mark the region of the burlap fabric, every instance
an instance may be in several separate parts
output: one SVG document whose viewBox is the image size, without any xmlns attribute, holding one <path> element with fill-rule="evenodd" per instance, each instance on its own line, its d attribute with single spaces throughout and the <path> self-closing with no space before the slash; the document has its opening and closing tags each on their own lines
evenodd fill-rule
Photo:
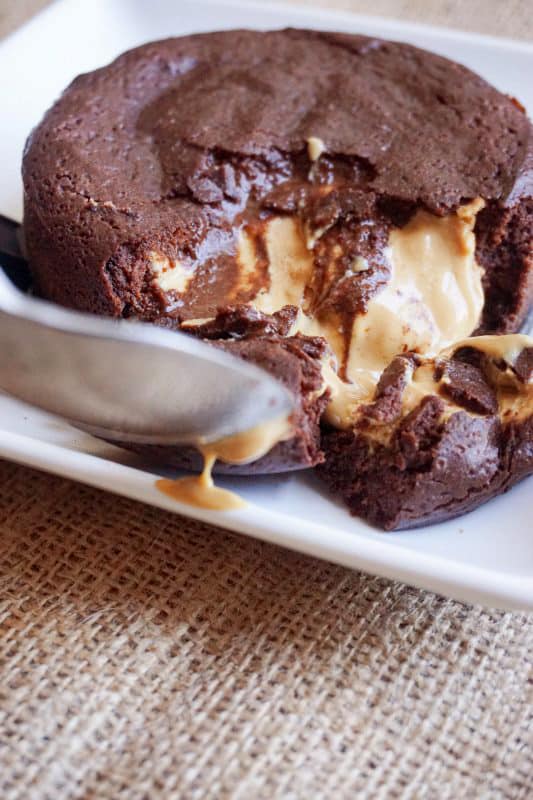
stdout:
<svg viewBox="0 0 533 800">
<path fill-rule="evenodd" d="M 533 796 L 533 616 L 483 610 L 341 568 L 8 463 L 0 461 L 0 800 L 164 800 L 178 798 L 298 799 L 343 798 L 450 800 L 524 800 Z"/>
</svg>

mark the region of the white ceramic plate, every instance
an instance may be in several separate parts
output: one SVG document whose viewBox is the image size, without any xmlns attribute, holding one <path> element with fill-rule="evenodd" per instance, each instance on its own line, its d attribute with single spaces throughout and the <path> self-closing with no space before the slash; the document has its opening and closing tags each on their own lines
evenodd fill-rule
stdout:
<svg viewBox="0 0 533 800">
<path fill-rule="evenodd" d="M 330 560 L 409 583 L 467 601 L 507 608 L 533 608 L 533 532 L 531 520 L 533 480 L 525 481 L 508 494 L 459 519 L 405 533 L 384 534 L 349 516 L 342 506 L 329 497 L 311 474 L 221 481 L 223 485 L 237 490 L 250 503 L 246 509 L 227 513 L 203 511 L 173 502 L 154 489 L 154 473 L 128 453 L 104 444 L 18 402 L 0 395 L 0 455 L 158 506 Z M 25 137 L 60 91 L 76 74 L 104 64 L 125 49 L 151 39 L 219 28 L 304 26 L 366 33 L 408 41 L 461 61 L 533 109 L 533 47 L 525 44 L 372 18 L 271 4 L 256 5 L 248 2 L 218 2 L 214 0 L 104 0 L 59 0 L 24 28 L 0 44 L 0 106 L 4 120 L 0 140 L 0 212 L 21 218 L 20 160 Z"/>
</svg>

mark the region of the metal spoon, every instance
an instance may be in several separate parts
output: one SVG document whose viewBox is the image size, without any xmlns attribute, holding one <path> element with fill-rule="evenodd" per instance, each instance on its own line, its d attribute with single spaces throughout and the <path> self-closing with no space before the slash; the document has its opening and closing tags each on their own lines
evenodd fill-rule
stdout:
<svg viewBox="0 0 533 800">
<path fill-rule="evenodd" d="M 47 302 L 26 296 L 16 289 L 0 268 L 0 389 L 26 402 L 64 418 L 77 427 L 111 440 L 156 444 L 189 444 L 209 442 L 253 428 L 261 423 L 289 413 L 293 406 L 292 396 L 281 384 L 265 371 L 182 333 L 167 331 L 145 323 L 103 318 L 68 310 Z"/>
</svg>

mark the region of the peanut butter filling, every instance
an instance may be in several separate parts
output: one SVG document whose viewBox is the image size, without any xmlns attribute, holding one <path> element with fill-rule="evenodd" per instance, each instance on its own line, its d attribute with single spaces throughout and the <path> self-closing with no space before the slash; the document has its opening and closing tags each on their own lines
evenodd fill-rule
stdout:
<svg viewBox="0 0 533 800">
<path fill-rule="evenodd" d="M 513 367 L 521 353 L 527 348 L 533 348 L 533 337 L 523 334 L 510 334 L 506 335 L 489 335 L 474 337 L 456 342 L 441 355 L 450 356 L 462 348 L 469 347 L 485 354 L 491 359 L 502 362 L 508 365 L 507 369 L 501 369 L 495 364 L 489 365 L 491 384 L 495 385 L 500 419 L 505 422 L 513 421 L 519 422 L 533 413 L 533 377 L 526 382 L 519 381 L 515 373 L 509 367 Z"/>
<path fill-rule="evenodd" d="M 533 337 L 521 334 L 508 335 L 489 335 L 466 338 L 445 349 L 435 358 L 413 370 L 409 381 L 403 393 L 402 416 L 406 415 L 420 404 L 423 398 L 432 395 L 439 396 L 444 404 L 444 410 L 440 421 L 444 422 L 453 414 L 463 409 L 441 392 L 441 387 L 450 381 L 445 373 L 437 380 L 435 376 L 435 368 L 438 362 L 451 357 L 462 348 L 470 348 L 486 355 L 500 365 L 488 360 L 483 369 L 495 391 L 499 417 L 502 422 L 520 422 L 533 412 L 533 378 L 523 383 L 511 369 L 524 349 L 533 347 Z M 508 365 L 507 369 L 501 367 L 501 361 Z M 477 416 L 476 412 L 469 410 L 471 416 Z"/>
<path fill-rule="evenodd" d="M 482 270 L 476 262 L 474 226 L 477 213 L 484 207 L 484 200 L 478 199 L 445 217 L 438 217 L 420 209 L 405 227 L 392 230 L 386 254 L 390 269 L 390 279 L 370 300 L 366 313 L 355 315 L 348 331 L 335 319 L 318 318 L 311 313 L 306 300 L 306 290 L 313 276 L 313 251 L 309 247 L 298 219 L 291 217 L 276 217 L 267 222 L 263 238 L 268 260 L 268 282 L 250 302 L 254 307 L 266 313 L 273 313 L 287 304 L 297 305 L 301 310 L 292 332 L 325 337 L 335 358 L 334 364 L 323 367 L 324 380 L 332 395 L 325 418 L 336 427 L 348 427 L 359 404 L 370 400 L 383 370 L 397 354 L 409 351 L 434 356 L 455 341 L 468 336 L 477 326 L 483 306 Z M 242 232 L 238 253 L 241 274 L 248 277 L 257 267 L 257 252 L 247 234 Z M 359 257 L 351 268 L 352 272 L 363 272 L 368 268 L 365 259 Z M 339 379 L 338 366 L 345 359 L 345 380 Z"/>
<path fill-rule="evenodd" d="M 405 227 L 391 230 L 386 255 L 390 272 L 388 281 L 371 297 L 365 313 L 355 314 L 348 330 L 333 317 L 327 320 L 311 313 L 308 290 L 314 275 L 314 245 L 322 233 L 316 231 L 311 243 L 301 219 L 288 215 L 270 217 L 260 229 L 252 234 L 245 228 L 240 231 L 237 250 L 238 283 L 234 291 L 253 293 L 250 304 L 263 313 L 272 314 L 289 304 L 300 309 L 291 332 L 326 338 L 332 354 L 322 365 L 323 392 L 329 389 L 330 399 L 324 419 L 336 428 L 348 428 L 357 421 L 361 405 L 372 401 L 381 373 L 397 354 L 414 351 L 430 360 L 412 370 L 403 394 L 402 417 L 429 395 L 439 395 L 445 404 L 444 419 L 461 409 L 449 398 L 443 397 L 440 380 L 434 378 L 436 360 L 449 357 L 461 347 L 473 347 L 512 366 L 525 346 L 532 346 L 530 337 L 517 335 L 467 338 L 477 325 L 483 306 L 482 271 L 475 259 L 475 219 L 485 203 L 479 198 L 444 218 L 419 210 Z M 198 447 L 205 461 L 201 475 L 157 482 L 158 488 L 173 498 L 193 505 L 222 511 L 244 506 L 241 497 L 213 485 L 212 470 L 215 460 L 238 464 L 253 462 L 268 452 L 276 443 L 291 436 L 291 425 L 283 418 L 218 442 Z M 515 376 L 499 373 L 496 382 L 501 419 L 518 418 L 531 412 L 532 388 L 518 387 Z M 187 290 L 187 276 L 177 263 L 173 265 L 153 254 L 160 284 Z M 377 441 L 385 441 L 391 431 L 378 425 L 368 434 Z M 354 272 L 364 272 L 370 267 L 362 256 L 349 267 Z M 338 368 L 343 358 L 346 367 L 342 379 Z M 207 321 L 190 319 L 185 327 Z"/>
<path fill-rule="evenodd" d="M 444 356 L 450 356 L 459 350 L 466 347 L 471 347 L 495 359 L 499 359 L 513 366 L 524 349 L 529 348 L 533 346 L 533 340 L 531 336 L 524 334 L 508 334 L 506 335 L 488 335 L 478 336 L 456 341 L 441 354 Z"/>
<path fill-rule="evenodd" d="M 352 330 L 347 373 L 350 378 L 362 369 L 380 374 L 396 354 L 408 351 L 432 355 L 437 353 L 459 338 L 467 336 L 476 328 L 483 307 L 482 270 L 475 261 L 475 236 L 473 232 L 476 214 L 484 205 L 483 201 L 477 200 L 446 217 L 439 217 L 420 210 L 404 228 L 393 230 L 390 235 L 388 253 L 392 276 L 384 289 L 371 300 L 367 313 L 356 318 Z"/>
<path fill-rule="evenodd" d="M 286 305 L 302 306 L 304 299 L 304 292 L 312 277 L 313 271 L 313 254 L 307 249 L 299 220 L 294 217 L 277 217 L 268 222 L 264 235 L 264 241 L 268 263 L 269 283 L 268 287 L 259 291 L 252 301 L 253 307 L 264 313 L 271 314 Z M 245 232 L 242 232 L 238 256 L 241 269 L 255 272 L 256 262 L 256 254 Z"/>
<path fill-rule="evenodd" d="M 438 396 L 444 406 L 439 419 L 439 424 L 445 423 L 453 414 L 464 411 L 463 407 L 454 402 L 443 390 L 450 381 L 445 371 L 437 370 L 438 365 L 451 357 L 462 348 L 473 349 L 490 357 L 483 368 L 488 379 L 496 394 L 497 413 L 502 423 L 520 422 L 533 413 L 533 377 L 525 382 L 521 381 L 511 369 L 524 349 L 533 347 L 533 337 L 520 334 L 509 335 L 491 335 L 467 338 L 442 351 L 437 357 L 433 357 L 418 366 L 411 364 L 407 369 L 407 382 L 402 394 L 402 405 L 400 417 L 404 418 L 419 405 L 428 396 Z M 366 418 L 365 425 L 365 435 L 368 440 L 387 446 L 394 432 L 394 427 L 388 423 L 370 422 Z M 355 423 L 361 415 L 361 406 L 355 401 L 351 409 L 352 419 Z M 470 408 L 468 412 L 471 416 L 479 416 Z M 436 377 L 436 372 L 440 372 L 441 377 Z M 504 364 L 508 365 L 506 370 Z"/>
<path fill-rule="evenodd" d="M 324 337 L 332 354 L 322 364 L 323 392 L 329 389 L 330 399 L 324 418 L 336 428 L 347 428 L 357 422 L 361 406 L 372 401 L 381 373 L 396 355 L 412 351 L 428 358 L 421 366 L 414 366 L 403 394 L 402 417 L 419 404 L 424 397 L 434 394 L 443 398 L 446 418 L 461 409 L 441 392 L 443 378 L 434 379 L 436 360 L 450 356 L 462 346 L 474 347 L 512 367 L 523 348 L 532 344 L 528 336 L 493 336 L 468 338 L 478 324 L 484 301 L 481 267 L 476 263 L 474 228 L 477 214 L 485 205 L 479 198 L 442 218 L 420 209 L 404 227 L 392 229 L 384 252 L 389 277 L 378 285 L 362 313 L 354 313 L 348 322 L 335 314 L 314 313 L 311 301 L 317 243 L 325 231 L 309 231 L 298 215 L 274 215 L 257 224 L 240 228 L 235 248 L 235 279 L 231 294 L 234 303 L 246 299 L 257 310 L 270 315 L 290 304 L 300 310 L 290 333 Z M 198 447 L 205 462 L 201 475 L 157 482 L 159 490 L 185 503 L 220 510 L 239 508 L 245 503 L 238 496 L 214 485 L 211 472 L 216 459 L 237 464 L 252 462 L 264 455 L 278 442 L 291 436 L 291 426 L 286 419 L 270 422 L 231 438 Z M 519 385 L 513 371 L 494 370 L 501 419 L 519 419 L 531 412 L 532 386 Z M 161 290 L 186 295 L 193 272 L 155 252 L 150 255 L 154 278 Z M 351 276 L 371 269 L 363 256 L 355 258 L 344 274 Z M 378 425 L 369 434 L 379 442 L 391 433 Z M 317 142 L 309 142 L 310 157 L 320 158 L 320 148 Z M 198 320 L 189 319 L 188 325 L 198 324 Z"/>
</svg>

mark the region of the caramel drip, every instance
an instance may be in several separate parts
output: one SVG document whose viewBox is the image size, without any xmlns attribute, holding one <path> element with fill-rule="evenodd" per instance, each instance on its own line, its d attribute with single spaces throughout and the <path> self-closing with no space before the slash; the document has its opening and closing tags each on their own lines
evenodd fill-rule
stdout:
<svg viewBox="0 0 533 800">
<path fill-rule="evenodd" d="M 281 417 L 261 424 L 251 429 L 208 444 L 200 444 L 198 448 L 204 458 L 204 466 L 200 475 L 174 479 L 158 479 L 155 486 L 162 492 L 173 499 L 186 504 L 213 510 L 232 510 L 246 506 L 246 502 L 238 495 L 215 485 L 212 476 L 212 470 L 217 459 L 232 464 L 245 464 L 256 460 L 266 454 L 275 444 L 288 438 L 292 433 L 292 427 L 287 417 Z"/>
<path fill-rule="evenodd" d="M 156 482 L 156 487 L 162 492 L 173 499 L 186 504 L 202 508 L 225 511 L 245 507 L 246 503 L 238 494 L 222 488 L 215 485 L 212 476 L 212 470 L 217 456 L 213 454 L 204 458 L 204 467 L 200 476 L 189 476 L 177 479 L 161 479 Z"/>
</svg>

